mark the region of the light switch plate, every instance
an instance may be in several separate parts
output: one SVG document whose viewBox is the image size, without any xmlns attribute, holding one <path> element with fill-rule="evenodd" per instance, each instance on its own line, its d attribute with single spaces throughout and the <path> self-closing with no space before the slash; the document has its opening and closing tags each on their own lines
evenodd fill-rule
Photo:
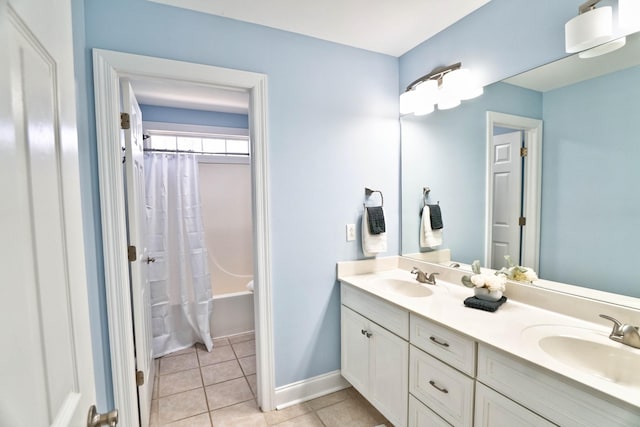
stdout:
<svg viewBox="0 0 640 427">
<path fill-rule="evenodd" d="M 356 238 L 356 231 L 355 224 L 346 224 L 346 240 L 349 241 L 354 241 Z"/>
</svg>

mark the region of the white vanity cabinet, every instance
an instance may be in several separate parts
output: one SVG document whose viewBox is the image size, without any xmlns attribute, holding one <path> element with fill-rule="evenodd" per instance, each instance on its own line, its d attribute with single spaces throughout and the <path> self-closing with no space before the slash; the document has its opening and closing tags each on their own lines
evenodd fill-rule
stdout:
<svg viewBox="0 0 640 427">
<path fill-rule="evenodd" d="M 478 381 L 557 425 L 564 427 L 623 427 L 640 426 L 640 410 L 621 403 L 615 403 L 585 387 L 556 375 L 532 364 L 511 356 L 490 346 L 480 344 L 478 351 Z M 508 425 L 545 425 L 521 423 Z"/>
<path fill-rule="evenodd" d="M 534 358 L 529 359 L 526 352 L 518 357 L 508 352 L 514 346 L 498 339 L 499 346 L 490 345 L 492 339 L 466 335 L 460 323 L 444 321 L 448 317 L 439 315 L 442 307 L 433 305 L 420 311 L 415 304 L 404 304 L 398 299 L 390 301 L 360 287 L 341 282 L 341 313 L 342 375 L 396 427 L 551 427 L 640 427 L 640 408 L 617 399 L 605 393 L 536 364 Z M 444 299 L 443 304 L 460 303 Z"/>
<path fill-rule="evenodd" d="M 408 335 L 408 312 L 384 301 L 349 286 L 342 284 L 341 293 L 342 304 L 341 309 L 341 373 L 355 388 L 395 426 L 402 427 L 407 425 L 408 391 L 408 373 L 409 345 L 406 339 Z"/>
</svg>

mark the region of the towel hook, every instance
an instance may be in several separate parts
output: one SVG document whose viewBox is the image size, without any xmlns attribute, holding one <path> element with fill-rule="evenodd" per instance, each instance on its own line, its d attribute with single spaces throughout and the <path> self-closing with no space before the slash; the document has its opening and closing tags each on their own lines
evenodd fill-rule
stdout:
<svg viewBox="0 0 640 427">
<path fill-rule="evenodd" d="M 365 187 L 365 196 L 368 197 L 375 193 L 379 193 L 380 194 L 381 202 L 381 206 L 384 206 L 384 201 L 382 192 L 379 190 L 373 190 L 369 188 Z"/>
<path fill-rule="evenodd" d="M 423 209 L 427 204 L 428 206 L 428 202 L 427 199 L 429 198 L 429 194 L 431 190 L 430 187 L 426 186 L 424 187 L 423 188 Z M 419 214 L 421 217 L 422 213 L 422 209 L 420 209 Z M 439 201 L 437 201 L 438 206 L 439 205 Z"/>
</svg>

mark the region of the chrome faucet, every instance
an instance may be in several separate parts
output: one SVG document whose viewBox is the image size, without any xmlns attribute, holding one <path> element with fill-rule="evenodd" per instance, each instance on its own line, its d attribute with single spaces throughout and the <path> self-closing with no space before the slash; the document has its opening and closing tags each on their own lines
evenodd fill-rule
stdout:
<svg viewBox="0 0 640 427">
<path fill-rule="evenodd" d="M 635 348 L 640 348 L 640 333 L 638 327 L 626 324 L 622 324 L 621 322 L 614 318 L 603 314 L 600 314 L 599 316 L 610 321 L 614 323 L 613 329 L 609 337 L 610 339 Z"/>
<path fill-rule="evenodd" d="M 411 269 L 411 274 L 417 274 L 416 279 L 418 282 L 425 283 L 433 285 L 436 285 L 436 280 L 435 275 L 437 275 L 440 273 L 433 273 L 429 274 L 424 272 L 418 268 L 417 267 L 413 267 L 412 271 Z"/>
</svg>

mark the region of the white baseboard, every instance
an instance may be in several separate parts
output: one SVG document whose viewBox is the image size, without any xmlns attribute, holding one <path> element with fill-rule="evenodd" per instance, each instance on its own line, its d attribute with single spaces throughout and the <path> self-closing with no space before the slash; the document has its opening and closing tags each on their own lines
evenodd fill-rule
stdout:
<svg viewBox="0 0 640 427">
<path fill-rule="evenodd" d="M 276 388 L 275 393 L 275 405 L 278 410 L 331 393 L 347 388 L 351 386 L 340 374 L 340 370 L 336 370 L 328 373 L 300 381 Z"/>
</svg>

